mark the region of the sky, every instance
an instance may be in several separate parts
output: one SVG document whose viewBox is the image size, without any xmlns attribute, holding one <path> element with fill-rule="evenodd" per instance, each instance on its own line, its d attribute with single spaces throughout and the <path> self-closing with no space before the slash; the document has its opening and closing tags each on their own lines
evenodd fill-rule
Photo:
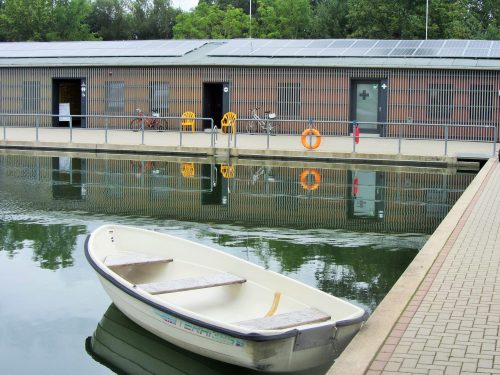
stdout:
<svg viewBox="0 0 500 375">
<path fill-rule="evenodd" d="M 174 7 L 179 7 L 183 10 L 185 11 L 190 10 L 190 9 L 195 7 L 198 3 L 198 0 L 172 0 L 171 2 Z"/>
</svg>

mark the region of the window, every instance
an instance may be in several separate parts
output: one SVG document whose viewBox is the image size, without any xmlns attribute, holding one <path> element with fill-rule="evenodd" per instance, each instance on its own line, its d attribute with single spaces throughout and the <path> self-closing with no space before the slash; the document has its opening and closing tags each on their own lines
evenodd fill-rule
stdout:
<svg viewBox="0 0 500 375">
<path fill-rule="evenodd" d="M 300 83 L 278 83 L 278 115 L 283 118 L 288 117 L 296 117 L 300 116 L 301 108 L 301 96 L 300 98 L 301 88 Z"/>
<path fill-rule="evenodd" d="M 161 112 L 159 113 L 165 116 L 168 112 L 169 84 L 165 82 L 150 82 L 150 110 L 151 112 L 155 110 Z"/>
<path fill-rule="evenodd" d="M 469 100 L 470 116 L 470 120 L 477 121 L 491 121 L 492 117 L 493 95 L 493 85 L 472 85 L 470 89 Z"/>
<path fill-rule="evenodd" d="M 453 109 L 454 97 L 453 86 L 450 84 L 431 84 L 429 87 L 429 96 L 427 114 L 429 119 L 435 120 L 446 119 L 451 119 L 453 114 Z"/>
<path fill-rule="evenodd" d="M 25 113 L 38 113 L 40 109 L 40 81 L 23 81 L 23 109 Z"/>
<path fill-rule="evenodd" d="M 108 81 L 106 83 L 105 90 L 106 112 L 117 113 L 124 111 L 124 91 L 125 85 L 123 81 Z"/>
</svg>

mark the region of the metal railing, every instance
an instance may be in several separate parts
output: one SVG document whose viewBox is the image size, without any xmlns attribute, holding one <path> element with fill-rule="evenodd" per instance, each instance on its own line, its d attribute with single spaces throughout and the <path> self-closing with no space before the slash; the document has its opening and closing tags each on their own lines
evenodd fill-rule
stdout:
<svg viewBox="0 0 500 375">
<path fill-rule="evenodd" d="M 390 122 L 383 123 L 304 119 L 264 119 L 272 126 L 267 129 L 258 126 L 250 133 L 246 131 L 248 122 L 255 121 L 254 117 L 237 119 L 235 134 L 227 133 L 227 148 L 237 147 L 238 141 L 243 136 L 247 142 L 255 136 L 265 137 L 265 144 L 261 148 L 270 149 L 273 145 L 273 139 L 278 139 L 282 136 L 294 136 L 301 137 L 304 130 L 318 129 L 321 137 L 348 140 L 353 143 L 351 150 L 346 150 L 354 153 L 358 152 L 360 139 L 378 139 L 397 141 L 397 153 L 402 154 L 403 141 L 420 140 L 443 141 L 443 154 L 448 155 L 450 141 L 485 143 L 491 143 L 492 155 L 496 154 L 498 135 L 498 128 L 494 125 L 428 124 L 424 123 Z M 69 142 L 73 144 L 74 123 L 77 118 L 81 122 L 93 119 L 93 126 L 88 128 L 84 127 L 77 128 L 83 131 L 104 131 L 104 144 L 108 144 L 109 133 L 119 131 L 130 131 L 130 125 L 110 126 L 111 120 L 118 120 L 123 124 L 128 124 L 137 118 L 141 118 L 141 126 L 139 130 L 141 134 L 140 144 L 145 145 L 145 134 L 151 130 L 146 124 L 153 120 L 168 122 L 168 127 L 160 130 L 166 132 L 178 132 L 178 146 L 184 146 L 184 139 L 190 132 L 186 132 L 182 124 L 183 118 L 178 116 L 150 116 L 86 115 L 28 114 L 0 113 L 0 125 L 3 129 L 3 141 L 7 141 L 7 129 L 35 129 L 35 142 L 40 142 L 40 129 L 69 129 Z M 207 134 L 210 139 L 210 147 L 215 148 L 218 138 L 218 134 L 224 135 L 214 124 L 214 119 L 205 117 L 195 117 L 194 121 L 211 124 L 207 131 L 196 129 L 195 134 Z M 42 119 L 49 122 L 56 118 L 59 122 L 61 117 L 68 118 L 68 128 L 62 127 L 53 128 L 47 125 L 41 126 Z M 9 125 L 8 120 L 13 117 L 26 118 L 26 125 Z M 312 144 L 313 135 L 310 131 L 308 142 Z M 361 129 L 359 135 L 353 130 L 357 127 Z M 368 127 L 373 134 L 365 132 Z M 105 126 L 95 126 L 99 122 Z"/>
<path fill-rule="evenodd" d="M 108 135 L 110 131 L 130 131 L 130 125 L 135 119 L 140 119 L 140 125 L 141 139 L 141 144 L 145 145 L 145 132 L 152 130 L 167 132 L 179 131 L 179 146 L 183 146 L 183 140 L 182 117 L 174 116 L 155 116 L 139 115 L 129 116 L 107 115 L 66 115 L 62 116 L 58 114 L 4 114 L 0 113 L 1 123 L 3 130 L 3 140 L 7 140 L 6 128 L 20 128 L 24 129 L 33 127 L 29 125 L 22 125 L 10 126 L 5 124 L 5 119 L 12 117 L 25 117 L 29 119 L 33 119 L 35 123 L 35 141 L 39 143 L 39 135 L 40 129 L 67 129 L 63 126 L 56 127 L 44 126 L 40 126 L 41 118 L 47 118 L 51 119 L 63 117 L 70 120 L 66 121 L 57 120 L 60 122 L 68 122 L 69 136 L 69 142 L 73 143 L 74 119 L 100 119 L 104 120 L 104 127 L 98 127 L 94 126 L 90 128 L 84 127 L 78 127 L 79 130 L 88 131 L 94 131 L 99 130 L 104 131 L 104 144 L 108 144 Z M 175 130 L 169 128 L 165 129 L 153 126 L 149 127 L 147 125 L 148 121 L 176 120 L 179 127 Z M 194 117 L 193 120 L 206 121 L 210 121 L 210 143 L 211 147 L 215 147 L 216 129 L 212 118 Z M 129 119 L 130 121 L 127 128 L 119 127 L 110 127 L 108 122 L 112 119 Z"/>
<path fill-rule="evenodd" d="M 371 139 L 375 136 L 385 139 L 398 140 L 398 154 L 402 154 L 402 140 L 424 140 L 443 141 L 443 153 L 447 156 L 449 143 L 452 141 L 492 143 L 492 155 L 496 155 L 496 144 L 500 141 L 498 133 L 498 127 L 494 125 L 472 125 L 450 124 L 391 122 L 368 122 L 302 119 L 293 120 L 285 119 L 264 119 L 271 125 L 267 129 L 257 126 L 255 131 L 248 134 L 258 134 L 266 136 L 266 148 L 270 149 L 272 136 L 286 135 L 291 136 L 302 136 L 302 131 L 315 129 L 320 130 L 321 137 L 329 138 L 340 137 L 352 139 L 352 152 L 357 153 L 357 145 L 360 139 Z M 240 135 L 244 134 L 247 127 L 243 126 L 241 131 L 235 134 L 234 147 L 238 144 L 236 134 Z M 242 123 L 256 121 L 251 118 L 243 118 L 237 120 Z M 368 135 L 362 127 L 372 127 Z M 312 143 L 313 133 L 309 131 L 309 143 Z M 354 130 L 358 126 L 361 134 L 356 135 Z"/>
</svg>

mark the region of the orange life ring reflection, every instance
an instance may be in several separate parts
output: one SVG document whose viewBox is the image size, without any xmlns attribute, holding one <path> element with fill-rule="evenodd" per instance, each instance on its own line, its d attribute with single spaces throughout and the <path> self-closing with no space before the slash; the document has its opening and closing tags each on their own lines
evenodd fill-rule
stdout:
<svg viewBox="0 0 500 375">
<path fill-rule="evenodd" d="M 234 178 L 235 176 L 235 169 L 234 165 L 224 164 L 222 164 L 221 167 L 221 174 L 227 179 Z"/>
<path fill-rule="evenodd" d="M 194 177 L 195 173 L 195 170 L 194 163 L 182 163 L 181 170 L 181 172 L 182 176 L 187 178 L 190 177 Z"/>
<path fill-rule="evenodd" d="M 300 177 L 300 182 L 302 187 L 306 190 L 315 190 L 319 187 L 321 180 L 321 176 L 319 171 L 315 169 L 306 169 L 301 172 Z M 311 183 L 311 179 L 312 177 L 312 181 Z"/>
</svg>

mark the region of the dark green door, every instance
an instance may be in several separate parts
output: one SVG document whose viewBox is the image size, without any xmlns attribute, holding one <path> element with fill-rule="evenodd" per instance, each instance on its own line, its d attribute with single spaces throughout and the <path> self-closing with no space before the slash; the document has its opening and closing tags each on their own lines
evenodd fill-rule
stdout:
<svg viewBox="0 0 500 375">
<path fill-rule="evenodd" d="M 386 121 L 387 117 L 387 80 L 353 80 L 351 86 L 351 121 L 357 123 L 362 134 L 382 134 L 383 130 L 383 125 Z"/>
</svg>

